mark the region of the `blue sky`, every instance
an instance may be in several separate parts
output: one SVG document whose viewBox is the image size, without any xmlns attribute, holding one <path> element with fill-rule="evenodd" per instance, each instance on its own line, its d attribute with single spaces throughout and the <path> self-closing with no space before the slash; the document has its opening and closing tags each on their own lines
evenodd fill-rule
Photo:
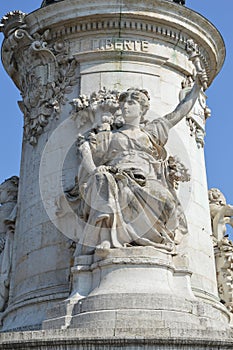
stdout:
<svg viewBox="0 0 233 350">
<path fill-rule="evenodd" d="M 233 187 L 232 183 L 233 163 L 232 157 L 233 143 L 233 117 L 231 109 L 231 103 L 233 100 L 233 90 L 232 86 L 233 78 L 233 38 L 232 40 L 233 26 L 232 16 L 233 10 L 233 0 L 205 0 L 187 0 L 186 5 L 209 19 L 220 31 L 225 41 L 227 50 L 227 57 L 223 68 L 221 72 L 207 91 L 208 100 L 208 104 L 212 111 L 212 116 L 207 123 L 207 131 L 205 151 L 209 187 L 218 187 L 225 195 L 229 204 L 233 204 Z M 19 93 L 1 65 L 0 68 L 0 103 L 1 107 L 0 140 L 0 183 L 9 177 L 15 174 L 19 174 L 23 120 L 22 115 L 16 102 L 21 99 Z M 0 17 L 12 10 L 19 9 L 28 13 L 38 8 L 43 0 L 14 0 L 6 1 L 2 0 L 0 6 Z M 1 33 L 0 44 L 4 36 Z"/>
</svg>

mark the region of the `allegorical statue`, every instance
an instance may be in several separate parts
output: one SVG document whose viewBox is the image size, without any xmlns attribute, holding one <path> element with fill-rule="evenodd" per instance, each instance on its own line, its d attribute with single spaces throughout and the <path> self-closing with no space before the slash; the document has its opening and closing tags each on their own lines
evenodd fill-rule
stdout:
<svg viewBox="0 0 233 350">
<path fill-rule="evenodd" d="M 10 277 L 12 264 L 12 255 L 14 232 L 15 222 L 16 218 L 17 206 L 18 182 L 18 177 L 14 176 L 4 181 L 0 186 L 0 312 L 4 310 L 8 300 L 9 292 Z"/>
<path fill-rule="evenodd" d="M 174 178 L 178 181 L 188 181 L 184 168 L 177 163 L 174 167 L 174 158 L 167 159 L 167 153 L 164 147 L 169 137 L 169 130 L 182 120 L 190 111 L 198 98 L 202 85 L 206 80 L 206 73 L 199 73 L 191 91 L 179 104 L 173 112 L 161 118 L 150 121 L 146 120 L 145 116 L 149 108 L 149 96 L 146 90 L 131 88 L 119 94 L 115 91 L 99 91 L 99 93 L 93 93 L 89 99 L 84 95 L 75 101 L 77 114 L 76 115 L 77 122 L 82 125 L 88 118 L 92 120 L 93 128 L 78 137 L 78 150 L 80 157 L 80 164 L 75 186 L 66 194 L 70 200 L 77 201 L 78 205 L 76 210 L 82 224 L 76 254 L 81 255 L 92 254 L 96 248 L 116 248 L 132 246 L 151 246 L 171 252 L 182 235 L 188 231 L 184 214 L 175 192 L 173 184 Z"/>
<path fill-rule="evenodd" d="M 226 199 L 225 197 L 220 190 L 216 188 L 213 188 L 209 190 L 209 198 L 210 210 L 212 226 L 213 237 L 216 242 L 220 242 L 225 237 L 227 230 L 226 224 L 232 227 L 233 227 L 233 206 L 226 203 Z"/>
</svg>

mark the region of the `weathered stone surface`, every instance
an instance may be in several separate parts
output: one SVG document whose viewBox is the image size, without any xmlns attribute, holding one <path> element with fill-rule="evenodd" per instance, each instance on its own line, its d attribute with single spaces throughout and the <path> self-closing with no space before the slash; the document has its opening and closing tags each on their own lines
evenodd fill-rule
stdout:
<svg viewBox="0 0 233 350">
<path fill-rule="evenodd" d="M 115 335 L 111 335 L 106 331 L 105 337 L 99 338 L 98 328 L 92 334 L 88 333 L 89 337 L 85 339 L 85 329 L 79 330 L 55 330 L 39 332 L 31 332 L 11 333 L 1 334 L 0 337 L 1 342 L 0 347 L 1 350 L 29 349 L 34 348 L 35 350 L 44 349 L 73 350 L 98 349 L 117 349 L 132 350 L 144 348 L 150 350 L 154 349 L 163 350 L 206 350 L 223 350 L 232 348 L 232 334 L 217 331 L 213 333 L 206 330 L 191 330 L 189 331 L 180 329 L 170 333 L 168 329 L 158 329 L 155 336 L 155 329 L 148 329 L 147 337 L 139 332 L 131 336 L 125 334 L 123 339 Z M 226 339 L 223 341 L 218 339 Z M 127 331 L 130 333 L 130 329 Z"/>
</svg>

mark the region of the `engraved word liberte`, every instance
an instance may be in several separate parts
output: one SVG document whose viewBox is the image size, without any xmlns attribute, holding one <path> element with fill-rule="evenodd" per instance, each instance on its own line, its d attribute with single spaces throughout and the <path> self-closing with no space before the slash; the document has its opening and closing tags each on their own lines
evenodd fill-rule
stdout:
<svg viewBox="0 0 233 350">
<path fill-rule="evenodd" d="M 148 52 L 149 46 L 149 41 L 125 39 L 115 38 L 112 39 L 108 38 L 106 39 L 94 39 L 93 42 L 93 50 L 104 50 L 131 51 L 135 51 Z"/>
</svg>

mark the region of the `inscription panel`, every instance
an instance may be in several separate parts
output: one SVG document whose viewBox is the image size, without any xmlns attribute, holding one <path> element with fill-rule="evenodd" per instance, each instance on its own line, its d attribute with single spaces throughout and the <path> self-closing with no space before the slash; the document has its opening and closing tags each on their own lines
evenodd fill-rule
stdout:
<svg viewBox="0 0 233 350">
<path fill-rule="evenodd" d="M 147 52 L 151 51 L 151 45 L 148 41 L 144 40 L 131 39 L 125 38 L 126 39 L 120 38 L 96 38 L 98 39 L 87 40 L 89 39 L 81 40 L 76 43 L 78 51 L 82 53 L 82 52 L 101 51 L 117 51 L 138 52 L 143 52 L 147 53 Z"/>
<path fill-rule="evenodd" d="M 94 39 L 92 42 L 92 50 L 105 50 L 110 51 L 108 50 L 124 51 L 149 52 L 149 43 L 148 41 L 140 40 L 124 39 L 118 38 L 105 38 L 103 39 Z"/>
</svg>

